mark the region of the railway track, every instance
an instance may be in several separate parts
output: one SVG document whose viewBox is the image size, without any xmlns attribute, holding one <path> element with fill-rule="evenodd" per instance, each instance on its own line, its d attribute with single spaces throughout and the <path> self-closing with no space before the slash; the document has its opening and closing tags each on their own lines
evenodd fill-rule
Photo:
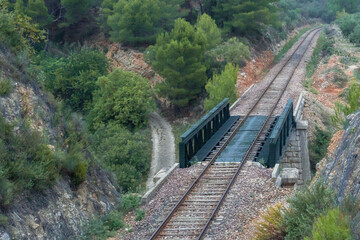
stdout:
<svg viewBox="0 0 360 240">
<path fill-rule="evenodd" d="M 159 239 L 183 240 L 188 239 L 202 239 L 211 222 L 218 211 L 226 196 L 246 161 L 255 157 L 257 149 L 261 146 L 261 142 L 266 139 L 268 130 L 272 127 L 274 119 L 273 113 L 302 59 L 316 34 L 321 30 L 319 27 L 308 32 L 296 49 L 266 87 L 245 116 L 239 118 L 220 142 L 210 153 L 206 159 L 208 163 L 203 170 L 152 235 L 148 240 Z M 266 120 L 262 126 L 251 146 L 247 151 L 241 163 L 216 163 L 216 159 L 221 153 L 243 125 L 248 118 L 254 115 L 263 115 L 267 116 Z"/>
</svg>

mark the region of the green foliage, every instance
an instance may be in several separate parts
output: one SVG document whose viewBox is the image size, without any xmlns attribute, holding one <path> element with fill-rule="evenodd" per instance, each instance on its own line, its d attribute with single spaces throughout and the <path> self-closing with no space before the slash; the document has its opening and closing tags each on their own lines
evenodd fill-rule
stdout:
<svg viewBox="0 0 360 240">
<path fill-rule="evenodd" d="M 140 206 L 141 200 L 141 198 L 136 194 L 130 194 L 132 193 L 123 195 L 120 204 L 120 209 L 125 213 L 127 213 L 135 209 L 139 206 Z"/>
<path fill-rule="evenodd" d="M 44 31 L 38 30 L 37 25 L 31 24 L 31 18 L 22 14 L 14 12 L 10 12 L 4 2 L 0 1 L 0 42 L 4 44 L 12 50 L 15 54 L 21 51 L 26 50 L 31 50 L 30 47 L 33 44 L 41 41 L 45 39 Z"/>
<path fill-rule="evenodd" d="M 151 158 L 151 137 L 146 132 L 144 133 L 140 132 L 132 133 L 122 126 L 111 123 L 106 126 L 99 127 L 94 136 L 93 147 L 96 155 L 105 168 L 111 170 L 114 174 L 120 187 L 125 191 L 131 190 L 135 191 L 143 182 L 149 169 L 149 165 Z"/>
<path fill-rule="evenodd" d="M 230 105 L 235 102 L 237 98 L 237 94 L 235 86 L 237 79 L 238 72 L 238 68 L 230 63 L 225 67 L 225 69 L 220 75 L 214 74 L 213 78 L 209 80 L 205 87 L 210 97 L 206 99 L 204 104 L 207 111 L 211 110 L 214 107 L 225 98 L 229 98 Z"/>
<path fill-rule="evenodd" d="M 292 0 L 280 0 L 277 5 L 279 9 L 279 17 L 283 25 L 286 29 L 291 29 L 295 28 L 299 24 L 301 16 L 301 11 L 296 1 Z"/>
<path fill-rule="evenodd" d="M 360 19 L 360 15 L 359 13 L 353 14 L 346 14 L 346 13 L 340 15 L 336 22 L 339 26 L 344 36 L 348 37 L 351 42 L 356 43 L 360 43 Z"/>
<path fill-rule="evenodd" d="M 330 0 L 327 2 L 327 6 L 328 10 L 332 16 L 335 16 L 337 12 L 343 11 L 344 10 L 348 13 L 354 13 L 358 11 L 359 9 L 360 0 Z"/>
<path fill-rule="evenodd" d="M 328 147 L 331 141 L 332 136 L 331 132 L 327 130 L 323 130 L 317 126 L 315 126 L 315 139 L 311 140 L 309 146 L 309 156 L 310 160 L 311 170 L 315 172 L 316 170 L 316 164 L 320 161 L 326 156 L 327 150 Z"/>
<path fill-rule="evenodd" d="M 209 15 L 205 14 L 204 14 L 199 17 L 195 26 L 198 32 L 199 31 L 203 31 L 203 32 L 206 37 L 207 42 L 206 46 L 207 50 L 209 50 L 216 47 L 221 41 L 221 31 L 217 26 L 215 22 Z"/>
<path fill-rule="evenodd" d="M 141 221 L 145 216 L 146 211 L 142 209 L 137 209 L 135 210 L 136 216 L 135 220 L 137 221 Z"/>
<path fill-rule="evenodd" d="M 333 122 L 335 126 L 342 126 L 345 122 L 345 117 L 350 114 L 360 109 L 360 85 L 357 81 L 353 81 L 350 85 L 348 89 L 346 91 L 345 99 L 345 103 L 343 103 L 339 101 L 335 102 L 335 106 L 334 108 L 335 114 L 332 118 L 332 122 Z"/>
<path fill-rule="evenodd" d="M 94 220 L 89 223 L 84 233 L 84 237 L 81 239 L 88 240 L 105 240 L 111 237 L 115 236 L 117 230 L 118 230 L 124 227 L 125 225 L 122 219 L 123 217 L 121 212 L 114 210 L 105 216 Z"/>
<path fill-rule="evenodd" d="M 111 30 L 110 33 L 112 41 L 119 41 L 127 44 L 136 45 L 143 43 L 154 43 L 157 35 L 165 30 L 169 30 L 173 22 L 181 13 L 178 11 L 180 7 L 180 0 L 120 0 L 114 4 L 107 1 L 106 3 L 107 9 L 103 14 L 108 14 L 107 23 Z"/>
<path fill-rule="evenodd" d="M 284 212 L 287 210 L 281 205 L 275 205 L 274 207 L 270 207 L 262 216 L 262 220 L 256 227 L 255 238 L 253 239 L 258 240 L 283 240 L 286 235 L 286 227 L 284 217 Z"/>
<path fill-rule="evenodd" d="M 205 1 L 205 11 L 216 20 L 217 24 L 222 27 L 227 31 L 232 32 L 239 34 L 243 34 L 260 33 L 262 29 L 264 29 L 266 25 L 272 25 L 278 27 L 280 24 L 277 13 L 276 7 L 274 4 L 277 0 L 246 1 L 241 0 L 215 0 L 211 1 Z"/>
<path fill-rule="evenodd" d="M 49 15 L 48 10 L 45 4 L 44 0 L 29 0 L 25 11 L 28 16 L 31 17 L 32 20 L 39 25 L 40 28 L 44 28 L 53 21 L 52 17 Z"/>
<path fill-rule="evenodd" d="M 100 77 L 97 82 L 98 90 L 95 97 L 93 109 L 90 111 L 89 118 L 94 129 L 97 129 L 101 124 L 116 123 L 124 125 L 130 128 L 140 128 L 147 125 L 148 115 L 153 110 L 155 105 L 153 100 L 149 82 L 148 80 L 138 75 L 131 72 L 118 69 L 116 69 L 106 76 Z"/>
<path fill-rule="evenodd" d="M 5 226 L 7 223 L 8 219 L 5 215 L 1 214 L 0 215 L 0 226 Z"/>
<path fill-rule="evenodd" d="M 60 166 L 52 151 L 48 148 L 47 144 L 41 135 L 37 132 L 32 130 L 28 127 L 19 130 L 19 133 L 15 133 L 12 126 L 6 122 L 1 116 L 0 119 L 0 181 L 2 185 L 0 192 L 0 203 L 3 208 L 11 204 L 12 198 L 16 195 L 22 193 L 23 191 L 32 189 L 41 190 L 46 188 L 53 183 L 59 174 Z"/>
<path fill-rule="evenodd" d="M 85 181 L 87 172 L 88 171 L 88 167 L 87 163 L 82 161 L 78 161 L 76 164 L 73 174 L 72 178 L 72 182 L 77 186 L 81 184 L 81 183 Z"/>
<path fill-rule="evenodd" d="M 210 51 L 206 52 L 205 57 L 208 64 L 210 68 L 211 73 L 220 73 L 228 63 L 232 63 L 232 64 L 240 66 L 244 65 L 245 60 L 250 59 L 251 53 L 248 46 L 243 43 L 238 39 L 234 37 L 219 45 Z"/>
<path fill-rule="evenodd" d="M 66 22 L 62 23 L 60 26 L 65 27 L 78 22 L 84 18 L 88 12 L 90 8 L 90 1 L 86 0 L 61 0 L 61 4 L 66 10 L 65 16 Z"/>
<path fill-rule="evenodd" d="M 335 209 L 331 209 L 326 213 L 328 214 L 318 217 L 314 224 L 312 232 L 312 240 L 322 240 L 324 239 L 329 240 L 352 240 L 349 221 L 347 221 L 345 217 L 338 208 Z M 308 237 L 304 239 L 309 239 Z"/>
<path fill-rule="evenodd" d="M 7 95 L 11 93 L 13 89 L 12 82 L 10 79 L 7 79 L 0 77 L 0 97 L 6 96 Z"/>
<path fill-rule="evenodd" d="M 333 191 L 329 189 L 320 181 L 319 181 L 309 188 L 305 188 L 301 190 L 296 192 L 288 201 L 289 205 L 289 210 L 285 212 L 284 218 L 286 225 L 286 233 L 287 231 L 286 239 L 291 240 L 303 239 L 305 237 L 309 237 L 311 233 L 312 227 L 314 222 L 321 214 L 325 214 L 334 204 L 334 196 Z"/>
<path fill-rule="evenodd" d="M 97 51 L 85 48 L 77 52 L 70 53 L 70 56 L 58 59 L 54 59 L 47 57 L 42 59 L 40 63 L 47 76 L 45 84 L 46 88 L 52 92 L 57 97 L 61 98 L 69 106 L 74 110 L 83 112 L 88 109 L 90 104 L 92 103 L 94 91 L 98 89 L 97 82 L 98 77 L 107 74 L 107 69 L 109 65 L 108 60 L 104 54 Z"/>
<path fill-rule="evenodd" d="M 189 23 L 182 19 L 175 20 L 175 25 L 172 31 L 168 33 L 161 34 L 157 39 L 156 45 L 148 50 L 150 56 L 153 56 L 152 65 L 157 72 L 164 78 L 164 81 L 156 85 L 158 91 L 161 96 L 166 97 L 171 101 L 174 106 L 178 108 L 187 106 L 192 101 L 196 99 L 202 91 L 206 81 L 206 68 L 203 63 L 203 59 L 206 46 L 206 37 L 203 31 L 196 31 L 194 27 Z"/>
</svg>

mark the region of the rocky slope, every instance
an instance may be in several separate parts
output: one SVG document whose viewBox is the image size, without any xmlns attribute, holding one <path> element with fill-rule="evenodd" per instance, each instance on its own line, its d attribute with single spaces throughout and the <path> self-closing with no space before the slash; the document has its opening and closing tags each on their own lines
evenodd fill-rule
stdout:
<svg viewBox="0 0 360 240">
<path fill-rule="evenodd" d="M 356 198 L 360 199 L 360 111 L 348 116 L 349 124 L 345 131 L 341 142 L 338 144 L 337 149 L 333 155 L 326 160 L 324 160 L 319 164 L 323 166 L 320 175 L 336 192 L 337 198 L 340 201 L 350 195 Z M 352 229 L 356 234 L 356 239 L 360 239 L 360 205 L 357 210 L 358 212 L 352 223 Z"/>
<path fill-rule="evenodd" d="M 15 200 L 10 207 L 3 209 L 0 208 L 0 213 L 8 217 L 8 221 L 5 228 L 0 226 L 0 239 L 68 239 L 80 234 L 85 224 L 93 217 L 97 215 L 105 214 L 118 205 L 120 195 L 115 183 L 109 175 L 97 166 L 91 165 L 85 181 L 75 190 L 69 178 L 59 178 L 55 184 L 42 192 L 24 193 Z M 0 77 L 10 79 L 13 89 L 11 93 L 4 96 L 0 96 L 0 115 L 9 122 L 15 124 L 15 131 L 25 122 L 30 122 L 30 127 L 40 132 L 49 139 L 49 148 L 53 149 L 56 145 L 56 141 L 63 136 L 62 130 L 54 124 L 56 111 L 53 102 L 53 98 L 44 92 L 39 85 L 26 75 L 23 66 L 16 64 L 15 57 L 10 54 L 5 48 L 0 48 Z"/>
</svg>

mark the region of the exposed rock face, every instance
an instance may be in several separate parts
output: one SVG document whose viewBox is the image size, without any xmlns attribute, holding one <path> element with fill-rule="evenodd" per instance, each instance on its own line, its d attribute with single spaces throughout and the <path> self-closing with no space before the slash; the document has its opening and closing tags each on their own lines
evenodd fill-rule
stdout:
<svg viewBox="0 0 360 240">
<path fill-rule="evenodd" d="M 146 63 L 143 59 L 143 55 L 142 53 L 132 49 L 126 48 L 121 47 L 118 43 L 115 43 L 110 46 L 107 56 L 112 62 L 114 67 L 124 69 L 138 74 L 145 78 L 149 79 L 152 88 L 156 83 L 161 81 L 163 79 L 159 75 L 155 73 L 149 64 Z"/>
<path fill-rule="evenodd" d="M 330 157 L 322 171 L 322 175 L 327 182 L 336 190 L 338 198 L 343 198 L 350 194 L 357 197 L 360 197 L 360 111 L 348 116 L 349 124 L 345 132 L 341 143 L 333 156 Z"/>
<path fill-rule="evenodd" d="M 329 158 L 320 174 L 328 184 L 335 189 L 338 200 L 342 200 L 350 194 L 360 200 L 360 111 L 348 116 L 349 125 L 345 131 L 342 141 L 333 155 Z M 353 220 L 351 226 L 356 239 L 360 239 L 360 210 L 357 215 Z"/>
<path fill-rule="evenodd" d="M 0 214 L 8 216 L 8 223 L 5 227 L 5 229 L 0 226 L 0 240 L 21 239 L 73 239 L 80 234 L 89 220 L 97 215 L 105 214 L 118 205 L 120 195 L 115 183 L 107 173 L 97 166 L 91 166 L 87 175 L 86 181 L 79 186 L 78 189 L 73 189 L 69 179 L 59 178 L 55 185 L 42 192 L 23 193 L 22 195 L 17 197 L 10 207 L 6 209 L 0 209 Z M 15 132 L 25 121 L 30 123 L 30 127 L 40 132 L 50 140 L 49 148 L 54 149 L 57 140 L 62 137 L 62 131 L 54 124 L 55 115 L 55 111 L 52 97 L 46 94 L 39 85 L 25 77 L 20 67 L 11 62 L 12 56 L 3 54 L 4 50 L 0 47 L 0 76 L 5 77 L 11 80 L 13 85 L 13 91 L 8 95 L 4 96 L 0 96 L 0 116 L 4 117 L 8 122 L 15 124 Z"/>
<path fill-rule="evenodd" d="M 9 225 L 5 228 L 13 239 L 72 239 L 80 234 L 87 222 L 96 215 L 105 214 L 118 205 L 119 197 L 119 193 L 115 187 L 111 178 L 102 169 L 93 166 L 89 171 L 86 181 L 79 186 L 78 190 L 74 191 L 70 186 L 70 181 L 61 178 L 55 185 L 42 193 L 28 194 L 22 196 L 8 209 L 4 212 L 9 218 Z M 0 240 L 2 234 L 0 230 Z"/>
</svg>

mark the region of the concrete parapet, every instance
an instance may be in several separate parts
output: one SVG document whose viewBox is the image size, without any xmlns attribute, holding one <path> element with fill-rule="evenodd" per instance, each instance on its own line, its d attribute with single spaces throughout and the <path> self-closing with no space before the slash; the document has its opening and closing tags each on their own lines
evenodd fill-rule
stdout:
<svg viewBox="0 0 360 240">
<path fill-rule="evenodd" d="M 156 178 L 158 179 L 154 186 L 145 193 L 142 198 L 141 201 L 142 204 L 148 203 L 155 195 L 160 188 L 168 178 L 170 174 L 172 174 L 177 167 L 178 169 L 179 163 L 176 163 L 165 173 L 158 174 L 162 176 L 160 178 Z"/>
</svg>

